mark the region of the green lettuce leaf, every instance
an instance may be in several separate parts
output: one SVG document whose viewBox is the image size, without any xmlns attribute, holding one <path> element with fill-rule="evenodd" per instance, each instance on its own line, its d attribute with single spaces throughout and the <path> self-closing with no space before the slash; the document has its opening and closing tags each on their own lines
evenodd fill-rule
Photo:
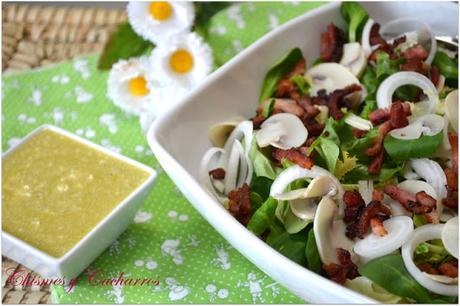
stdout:
<svg viewBox="0 0 460 306">
<path fill-rule="evenodd" d="M 282 232 L 278 232 L 272 231 L 268 237 L 266 242 L 273 248 L 282 254 L 300 265 L 305 266 L 306 260 L 305 250 L 307 242 L 305 238 L 306 234 L 305 230 L 299 233 L 295 234 L 290 234 L 284 231 Z"/>
<path fill-rule="evenodd" d="M 419 303 L 452 303 L 452 298 L 448 297 L 435 297 L 426 289 L 419 284 L 409 273 L 406 269 L 401 255 L 386 255 L 372 260 L 362 265 L 358 269 L 359 273 L 372 281 L 389 292 L 396 295 L 412 299 Z"/>
<path fill-rule="evenodd" d="M 403 302 L 404 298 L 390 293 L 384 289 L 367 278 L 362 276 L 360 276 L 352 280 L 348 280 L 345 284 L 346 287 L 363 294 L 381 302 L 388 304 L 395 304 Z"/>
<path fill-rule="evenodd" d="M 443 141 L 443 133 L 442 131 L 436 135 L 430 136 L 422 135 L 420 138 L 411 140 L 403 140 L 395 138 L 390 135 L 387 135 L 384 140 L 384 146 L 385 150 L 392 159 L 398 161 L 403 161 L 415 158 L 431 157 L 434 152 L 439 148 Z"/>
<path fill-rule="evenodd" d="M 247 228 L 255 234 L 260 235 L 270 228 L 275 219 L 275 211 L 277 204 L 277 200 L 276 200 L 270 196 L 262 205 L 260 208 L 255 211 L 250 220 L 247 226 Z"/>
<path fill-rule="evenodd" d="M 279 81 L 287 74 L 292 71 L 295 66 L 300 60 L 304 59 L 302 52 L 299 48 L 294 48 L 289 52 L 275 64 L 271 67 L 267 73 L 263 82 L 262 89 L 260 94 L 259 101 L 264 101 L 264 100 L 273 96 L 277 89 Z"/>
<path fill-rule="evenodd" d="M 434 65 L 438 66 L 441 72 L 441 73 L 446 79 L 455 81 L 454 84 L 457 85 L 458 75 L 458 61 L 448 56 L 445 52 L 439 51 L 437 51 L 434 58 L 433 63 Z"/>
<path fill-rule="evenodd" d="M 380 173 L 377 175 L 373 175 L 368 173 L 368 166 L 361 164 L 357 164 L 355 168 L 349 172 L 346 173 L 343 179 L 344 182 L 349 183 L 355 183 L 361 180 L 370 180 L 370 179 L 378 181 L 385 182 L 390 180 L 396 176 L 404 167 L 400 166 L 393 168 L 382 168 Z"/>
<path fill-rule="evenodd" d="M 293 81 L 296 85 L 300 93 L 304 95 L 309 94 L 310 92 L 311 87 L 307 79 L 302 75 L 296 75 L 292 77 L 291 76 L 290 81 Z"/>
<path fill-rule="evenodd" d="M 307 260 L 307 265 L 308 269 L 316 273 L 320 273 L 321 271 L 322 264 L 317 247 L 313 229 L 309 229 L 311 230 L 308 233 L 308 238 L 305 251 L 306 256 Z"/>
<path fill-rule="evenodd" d="M 349 42 L 355 42 L 360 38 L 362 30 L 368 18 L 368 13 L 359 3 L 355 2 L 342 2 L 340 9 L 340 11 L 343 17 L 348 23 L 348 38 Z"/>
<path fill-rule="evenodd" d="M 416 264 L 426 262 L 433 264 L 440 264 L 447 259 L 452 257 L 450 255 L 447 251 L 443 245 L 442 241 L 438 239 L 439 240 L 434 240 L 430 242 L 425 242 L 420 244 L 415 248 L 414 253 L 414 261 Z"/>
<path fill-rule="evenodd" d="M 268 159 L 258 146 L 255 137 L 253 137 L 249 153 L 249 157 L 252 163 L 255 176 L 261 176 L 266 177 L 272 180 L 276 178 L 277 174 L 276 165 Z"/>
<path fill-rule="evenodd" d="M 253 177 L 253 178 L 250 185 L 250 189 L 251 191 L 257 193 L 261 198 L 263 203 L 269 196 L 270 190 L 270 189 L 273 182 L 274 181 L 264 176 L 256 176 L 258 177 Z"/>
</svg>

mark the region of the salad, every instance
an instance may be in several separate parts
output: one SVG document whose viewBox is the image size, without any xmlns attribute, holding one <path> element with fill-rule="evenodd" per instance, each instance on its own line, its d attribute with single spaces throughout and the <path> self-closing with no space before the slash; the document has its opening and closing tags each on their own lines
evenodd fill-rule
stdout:
<svg viewBox="0 0 460 306">
<path fill-rule="evenodd" d="M 214 146 L 203 155 L 199 173 L 201 183 L 238 221 L 276 250 L 301 265 L 333 281 L 386 303 L 458 303 L 458 49 L 451 50 L 437 41 L 428 24 L 416 19 L 403 18 L 384 24 L 377 24 L 359 3 L 343 2 L 340 9 L 348 27 L 342 30 L 331 22 L 321 35 L 319 59 L 309 64 L 298 47 L 290 51 L 269 69 L 264 80 L 256 113 L 252 118 L 235 117 L 211 127 L 209 136 Z"/>
</svg>

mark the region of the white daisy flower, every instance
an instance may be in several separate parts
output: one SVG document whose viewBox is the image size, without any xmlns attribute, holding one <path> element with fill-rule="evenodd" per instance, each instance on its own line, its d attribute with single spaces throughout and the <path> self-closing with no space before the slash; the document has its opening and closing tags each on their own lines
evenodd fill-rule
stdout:
<svg viewBox="0 0 460 306">
<path fill-rule="evenodd" d="M 166 41 L 170 36 L 181 33 L 189 32 L 195 18 L 193 3 L 191 2 L 171 2 L 165 1 L 147 2 L 131 1 L 127 6 L 128 19 L 134 31 L 145 39 L 151 41 L 156 44 L 160 44 L 162 41 Z"/>
<path fill-rule="evenodd" d="M 152 82 L 148 80 L 147 69 L 149 62 L 148 57 L 141 57 L 137 58 L 132 58 L 128 60 L 121 60 L 113 65 L 108 78 L 108 96 L 114 103 L 117 106 L 127 113 L 138 115 L 142 112 L 144 105 L 148 104 L 150 98 Z"/>
<path fill-rule="evenodd" d="M 150 59 L 150 65 L 155 68 L 152 71 L 151 78 L 163 83 L 175 85 L 180 85 L 186 87 L 192 87 L 201 81 L 211 72 L 213 65 L 213 60 L 212 51 L 209 45 L 205 43 L 201 37 L 195 33 L 191 33 L 184 35 L 178 35 L 171 38 L 167 43 L 159 45 L 153 50 Z"/>
<path fill-rule="evenodd" d="M 140 114 L 140 121 L 141 129 L 146 133 L 151 124 L 156 118 L 164 113 L 170 109 L 180 101 L 189 91 L 189 90 L 183 87 L 171 85 L 167 85 L 167 86 L 159 88 L 152 92 L 150 101 L 145 107 L 144 111 Z"/>
</svg>

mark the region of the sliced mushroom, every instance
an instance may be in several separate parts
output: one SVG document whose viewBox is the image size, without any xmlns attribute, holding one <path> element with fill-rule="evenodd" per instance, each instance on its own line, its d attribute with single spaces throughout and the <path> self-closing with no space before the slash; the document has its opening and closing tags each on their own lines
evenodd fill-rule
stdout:
<svg viewBox="0 0 460 306">
<path fill-rule="evenodd" d="M 230 120 L 218 123 L 212 126 L 209 131 L 209 138 L 214 146 L 218 147 L 223 148 L 227 140 L 232 132 L 239 123 L 245 120 L 243 117 L 238 116 L 231 119 Z"/>
<path fill-rule="evenodd" d="M 280 113 L 272 116 L 262 123 L 260 130 L 256 132 L 255 136 L 259 147 L 265 147 L 269 145 L 286 150 L 294 147 L 298 147 L 305 143 L 308 136 L 308 131 L 300 119 L 295 115 L 288 113 Z"/>
<path fill-rule="evenodd" d="M 389 134 L 393 137 L 399 139 L 405 140 L 418 139 L 421 135 L 432 136 L 436 135 L 442 131 L 444 127 L 444 120 L 441 116 L 434 114 L 427 114 L 416 119 L 416 120 L 405 127 L 397 129 L 392 130 Z"/>
<path fill-rule="evenodd" d="M 437 162 L 430 159 L 424 158 L 419 159 L 412 159 L 409 163 L 412 169 L 423 179 L 430 185 L 431 185 L 436 192 L 435 198 L 440 199 L 447 197 L 447 191 L 446 187 L 447 183 L 447 179 L 443 170 Z"/>
<path fill-rule="evenodd" d="M 414 227 L 412 219 L 406 216 L 396 216 L 384 221 L 383 224 L 387 232 L 386 236 L 379 236 L 371 233 L 361 240 L 357 241 L 354 247 L 354 252 L 368 260 L 389 254 L 400 248 L 410 237 Z"/>
<path fill-rule="evenodd" d="M 324 264 L 334 263 L 338 263 L 338 260 L 336 252 L 336 248 L 334 247 L 330 238 L 330 233 L 335 216 L 338 210 L 336 203 L 328 197 L 323 197 L 318 206 L 316 214 L 314 220 L 313 227 L 314 233 L 319 255 L 321 260 Z"/>
<path fill-rule="evenodd" d="M 456 218 L 452 218 L 445 223 L 444 228 L 443 228 L 441 237 L 445 248 L 451 255 L 458 259 L 459 251 L 459 224 L 458 217 L 454 217 Z"/>
<path fill-rule="evenodd" d="M 350 43 L 344 44 L 343 49 L 343 54 L 340 63 L 349 69 L 355 76 L 359 77 L 363 72 L 367 64 L 367 59 L 364 51 L 359 42 L 354 42 Z"/>
<path fill-rule="evenodd" d="M 428 224 L 419 227 L 414 230 L 410 238 L 402 247 L 401 252 L 405 266 L 408 271 L 417 281 L 421 285 L 427 289 L 437 294 L 452 296 L 458 296 L 458 284 L 445 284 L 435 280 L 431 277 L 429 277 L 416 266 L 413 260 L 413 254 L 416 247 L 421 243 L 431 240 L 441 238 L 443 229 L 445 225 L 443 224 Z"/>
<path fill-rule="evenodd" d="M 326 93 L 330 93 L 338 89 L 342 89 L 353 84 L 360 84 L 359 80 L 356 77 L 347 67 L 337 63 L 323 63 L 312 67 L 307 71 L 305 75 L 310 81 L 312 91 L 311 92 L 314 97 L 319 91 L 324 89 Z M 363 101 L 366 95 L 365 91 L 364 90 L 351 94 L 349 97 L 353 105 L 356 105 Z"/>
<path fill-rule="evenodd" d="M 458 94 L 458 90 L 453 90 L 455 91 L 450 92 L 445 99 L 445 114 L 448 118 L 450 127 L 456 132 L 458 133 L 458 105 L 459 101 Z"/>
</svg>

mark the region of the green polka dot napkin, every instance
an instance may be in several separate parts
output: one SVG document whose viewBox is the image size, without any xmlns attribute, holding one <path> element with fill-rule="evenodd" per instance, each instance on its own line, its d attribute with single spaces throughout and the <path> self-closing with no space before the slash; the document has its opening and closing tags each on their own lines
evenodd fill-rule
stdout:
<svg viewBox="0 0 460 306">
<path fill-rule="evenodd" d="M 106 97 L 107 72 L 96 71 L 97 56 L 90 56 L 47 68 L 6 76 L 2 80 L 3 104 L 2 127 L 2 147 L 4 151 L 14 144 L 32 130 L 45 123 L 56 125 L 155 168 L 159 174 L 153 191 L 137 214 L 133 224 L 102 254 L 89 266 L 87 274 L 82 274 L 72 290 L 57 286 L 52 287 L 52 298 L 55 303 L 215 303 L 299 303 L 303 302 L 259 270 L 228 244 L 192 207 L 162 170 L 149 148 L 139 126 L 138 118 L 124 114 Z M 208 41 L 212 47 L 217 65 L 221 65 L 242 49 L 273 28 L 292 18 L 320 5 L 315 2 L 285 3 L 269 2 L 235 4 L 214 16 L 210 23 Z M 87 279 L 93 272 L 104 278 L 117 278 L 122 272 L 124 278 L 150 278 L 159 280 L 159 285 L 139 286 L 118 285 L 96 286 Z"/>
</svg>

